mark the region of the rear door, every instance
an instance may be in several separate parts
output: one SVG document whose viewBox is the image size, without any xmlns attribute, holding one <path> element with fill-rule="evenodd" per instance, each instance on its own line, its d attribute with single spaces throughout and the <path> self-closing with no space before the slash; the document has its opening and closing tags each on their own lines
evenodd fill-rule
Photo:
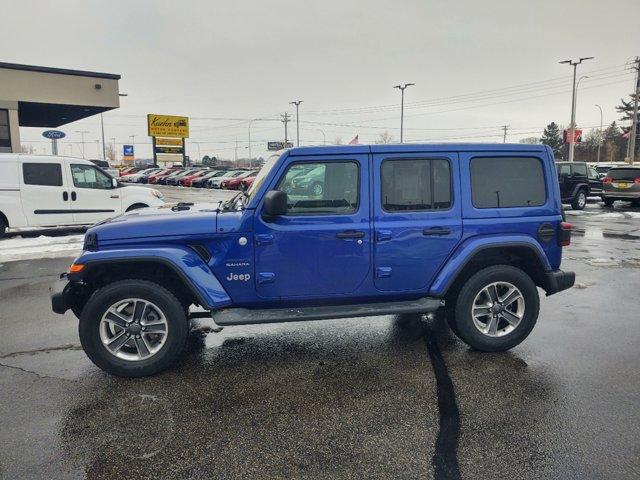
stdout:
<svg viewBox="0 0 640 480">
<path fill-rule="evenodd" d="M 421 154 L 412 153 L 398 154 L 374 154 L 373 159 L 373 177 L 374 267 L 374 283 L 377 289 L 384 291 L 407 291 L 426 290 L 434 277 L 459 241 L 462 235 L 461 209 L 459 195 L 458 155 L 454 152 Z"/>
<path fill-rule="evenodd" d="M 20 162 L 20 193 L 23 211 L 29 226 L 46 226 L 69 225 L 73 223 L 70 203 L 69 180 L 64 173 L 64 161 L 61 157 L 59 161 L 38 162 L 37 160 L 31 161 L 25 159 Z"/>
<path fill-rule="evenodd" d="M 99 169 L 93 165 L 81 163 L 72 159 L 65 159 L 70 180 L 70 206 L 75 224 L 92 224 L 105 219 L 116 216 L 122 213 L 122 202 L 119 189 L 113 188 L 112 179 Z"/>
</svg>

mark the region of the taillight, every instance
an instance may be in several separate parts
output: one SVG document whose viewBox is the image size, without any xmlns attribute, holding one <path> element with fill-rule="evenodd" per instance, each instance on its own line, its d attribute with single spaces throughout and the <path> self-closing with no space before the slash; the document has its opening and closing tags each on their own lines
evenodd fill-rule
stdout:
<svg viewBox="0 0 640 480">
<path fill-rule="evenodd" d="M 608 184 L 612 183 L 613 179 L 611 178 L 613 177 L 607 176 L 603 179 L 603 183 Z"/>
<path fill-rule="evenodd" d="M 634 183 L 636 184 L 640 184 L 640 177 L 638 177 L 634 179 Z"/>
<path fill-rule="evenodd" d="M 560 246 L 570 246 L 571 236 L 572 224 L 567 222 L 560 222 L 560 229 L 558 237 L 558 242 Z"/>
</svg>

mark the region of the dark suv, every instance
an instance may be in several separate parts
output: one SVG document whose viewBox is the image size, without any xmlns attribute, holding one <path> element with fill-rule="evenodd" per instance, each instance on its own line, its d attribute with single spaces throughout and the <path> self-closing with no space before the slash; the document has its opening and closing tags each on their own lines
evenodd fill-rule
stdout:
<svg viewBox="0 0 640 480">
<path fill-rule="evenodd" d="M 560 188 L 561 198 L 562 203 L 571 204 L 571 207 L 576 210 L 581 210 L 585 208 L 587 201 L 587 197 L 593 193 L 599 194 L 602 190 L 602 183 L 599 179 L 596 171 L 592 169 L 584 162 L 556 162 L 556 166 Z"/>
<path fill-rule="evenodd" d="M 632 206 L 640 206 L 640 167 L 630 166 L 626 167 L 614 167 L 609 170 L 604 180 L 604 187 L 602 193 L 602 198 L 605 205 L 611 207 L 616 200 L 624 200 L 632 202 Z"/>
</svg>

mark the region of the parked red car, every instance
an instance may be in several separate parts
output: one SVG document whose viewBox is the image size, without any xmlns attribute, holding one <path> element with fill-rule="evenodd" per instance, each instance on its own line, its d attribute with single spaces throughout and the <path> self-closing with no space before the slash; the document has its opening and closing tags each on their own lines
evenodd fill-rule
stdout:
<svg viewBox="0 0 640 480">
<path fill-rule="evenodd" d="M 251 187 L 255 180 L 256 176 L 255 174 L 254 176 L 248 177 L 242 180 L 241 184 L 242 184 L 244 189 L 247 190 Z"/>
<path fill-rule="evenodd" d="M 150 184 L 158 184 L 160 180 L 162 180 L 171 175 L 177 172 L 177 170 L 173 168 L 169 169 L 167 169 L 160 173 L 149 177 L 148 182 Z"/>
<path fill-rule="evenodd" d="M 221 189 L 227 189 L 236 190 L 241 188 L 241 182 L 245 179 L 257 175 L 257 171 L 249 171 L 244 174 L 222 181 L 220 185 Z"/>
<path fill-rule="evenodd" d="M 192 181 L 204 175 L 210 171 L 208 170 L 201 170 L 199 171 L 194 173 L 183 178 L 180 182 L 182 186 L 189 187 L 192 185 Z"/>
</svg>

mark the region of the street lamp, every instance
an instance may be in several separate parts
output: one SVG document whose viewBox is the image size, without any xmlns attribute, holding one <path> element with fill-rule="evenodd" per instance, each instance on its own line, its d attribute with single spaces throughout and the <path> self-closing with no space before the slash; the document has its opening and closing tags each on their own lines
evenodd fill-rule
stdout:
<svg viewBox="0 0 640 480">
<path fill-rule="evenodd" d="M 323 145 L 326 145 L 326 136 L 325 132 L 321 129 L 317 129 L 317 131 L 321 132 L 323 136 Z"/>
<path fill-rule="evenodd" d="M 393 87 L 396 88 L 400 90 L 401 92 L 401 115 L 400 136 L 400 143 L 403 143 L 403 125 L 404 103 L 404 91 L 407 87 L 416 85 L 412 83 L 406 83 L 403 85 L 397 85 Z"/>
<path fill-rule="evenodd" d="M 571 119 L 570 128 L 569 151 L 569 160 L 571 163 L 574 159 L 574 152 L 575 144 L 574 140 L 575 130 L 575 113 L 576 91 L 576 69 L 578 65 L 587 60 L 593 59 L 595 57 L 582 57 L 577 61 L 567 60 L 559 62 L 561 64 L 567 64 L 573 67 L 573 81 L 572 98 Z"/>
<path fill-rule="evenodd" d="M 599 163 L 600 158 L 601 148 L 603 137 L 603 115 L 602 108 L 599 104 L 595 104 L 595 106 L 599 109 L 600 113 L 600 127 L 598 139 L 597 159 L 597 163 Z"/>
<path fill-rule="evenodd" d="M 300 146 L 299 141 L 299 105 L 304 101 L 300 100 L 295 101 L 289 102 L 289 104 L 294 105 L 295 105 L 296 109 L 296 143 L 298 147 Z"/>
<path fill-rule="evenodd" d="M 80 133 L 81 135 L 82 153 L 82 157 L 84 160 L 85 156 L 85 149 L 84 134 L 87 133 L 91 133 L 88 131 L 85 130 L 81 131 L 75 131 L 75 133 Z"/>
</svg>

